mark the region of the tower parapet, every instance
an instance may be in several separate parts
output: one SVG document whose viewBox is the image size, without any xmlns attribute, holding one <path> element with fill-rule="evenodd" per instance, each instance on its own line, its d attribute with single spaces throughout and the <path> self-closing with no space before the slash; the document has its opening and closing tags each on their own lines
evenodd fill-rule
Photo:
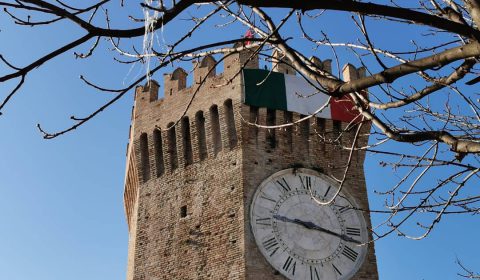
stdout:
<svg viewBox="0 0 480 280">
<path fill-rule="evenodd" d="M 189 100 L 194 89 L 199 87 L 201 81 L 204 81 L 202 87 L 196 95 L 202 95 L 209 94 L 212 87 L 216 87 L 235 77 L 232 82 L 233 85 L 240 83 L 241 69 L 254 69 L 259 67 L 258 57 L 253 49 L 245 49 L 226 54 L 223 62 L 225 70 L 221 73 L 216 73 L 216 69 L 217 62 L 212 55 L 208 55 L 199 61 L 193 61 L 193 77 L 192 86 L 188 87 L 187 84 L 188 73 L 181 67 L 176 68 L 173 72 L 164 74 L 163 81 L 163 97 L 159 99 L 158 94 L 159 85 L 156 81 L 152 80 L 153 86 L 148 85 L 137 87 L 135 97 L 137 106 L 142 106 L 152 102 L 153 104 L 149 106 L 157 106 L 165 100 L 169 103 L 182 103 L 179 99 Z M 240 48 L 242 45 L 235 44 L 233 48 Z"/>
<path fill-rule="evenodd" d="M 226 77 L 230 78 L 234 75 L 238 74 L 241 71 L 242 67 L 246 69 L 259 69 L 259 61 L 257 53 L 256 55 L 257 48 L 250 48 L 248 49 L 244 49 L 240 51 L 236 51 L 228 54 L 227 53 L 223 61 L 224 65 L 224 73 Z M 236 43 L 232 48 L 242 48 L 244 45 L 241 43 Z"/>
<path fill-rule="evenodd" d="M 178 92 L 186 88 L 187 86 L 187 78 L 188 74 L 187 73 L 183 68 L 179 67 L 169 74 L 164 74 L 164 96 L 166 99 L 177 95 Z"/>
<path fill-rule="evenodd" d="M 351 64 L 346 64 L 342 69 L 342 77 L 345 82 L 356 80 L 361 78 L 366 77 L 366 67 L 361 67 L 357 68 Z M 357 140 L 357 146 L 362 147 L 366 146 L 368 144 L 368 140 L 371 127 L 371 122 L 365 122 L 362 127 L 359 136 Z M 358 161 L 363 162 L 365 158 L 365 152 L 357 153 L 356 157 Z M 362 95 L 368 95 L 368 91 L 362 91 Z M 339 101 L 344 100 L 349 97 L 345 97 Z M 352 130 L 350 133 L 353 134 L 356 132 Z M 349 100 L 348 98 L 349 102 L 352 102 Z"/>
<path fill-rule="evenodd" d="M 296 74 L 296 70 L 292 67 L 291 62 L 283 53 L 277 50 L 274 50 L 272 54 L 272 71 L 291 75 L 295 75 Z"/>
<path fill-rule="evenodd" d="M 321 70 L 331 74 L 332 72 L 332 67 L 331 65 L 333 60 L 329 59 L 323 61 L 318 58 L 319 57 L 313 56 L 310 59 L 311 62 Z"/>
<path fill-rule="evenodd" d="M 150 80 L 143 86 L 137 86 L 135 92 L 135 100 L 140 103 L 147 103 L 155 101 L 158 99 L 158 92 L 160 85 L 154 80 Z"/>
<path fill-rule="evenodd" d="M 225 72 L 217 74 L 215 70 L 216 60 L 211 56 L 207 56 L 198 62 L 194 62 L 193 74 L 194 78 L 194 85 L 187 87 L 188 72 L 179 67 L 169 74 L 164 74 L 164 97 L 158 99 L 159 84 L 152 80 L 144 86 L 137 87 L 135 96 L 136 104 L 134 123 L 136 122 L 131 138 L 135 142 L 143 134 L 149 136 L 144 138 L 150 143 L 162 141 L 156 144 L 166 151 L 160 151 L 154 160 L 145 160 L 145 156 L 143 162 L 152 166 L 159 165 L 160 160 L 173 163 L 158 168 L 172 172 L 180 166 L 200 161 L 209 156 L 214 156 L 224 147 L 235 147 L 230 143 L 238 143 L 242 138 L 237 131 L 231 131 L 231 126 L 241 127 L 240 119 L 248 119 L 252 122 L 257 122 L 265 114 L 266 121 L 259 124 L 272 126 L 298 120 L 306 116 L 299 113 L 290 114 L 286 112 L 280 116 L 281 111 L 261 108 L 261 115 L 247 117 L 243 112 L 241 117 L 239 110 L 234 108 L 243 105 L 242 95 L 244 86 L 239 71 L 244 63 L 249 67 L 258 67 L 258 58 L 255 54 L 253 49 L 247 49 L 231 54 L 227 54 L 224 60 Z M 327 117 L 324 121 L 310 119 L 302 123 L 299 127 L 303 134 L 299 136 L 308 144 L 309 138 L 317 136 L 312 133 L 317 132 L 323 135 L 330 133 L 332 138 L 337 138 L 341 132 L 350 126 L 348 122 L 331 119 Z M 293 75 L 296 71 L 292 67 L 288 59 L 276 50 L 273 55 L 272 71 Z M 342 79 L 347 82 L 366 76 L 365 67 L 357 68 L 351 64 L 346 64 L 342 69 Z M 321 60 L 316 57 L 311 57 L 310 61 L 321 70 L 331 74 L 331 60 Z M 337 99 L 332 99 L 330 107 L 334 102 L 354 112 L 353 107 L 348 97 Z M 260 132 L 265 134 L 271 148 L 277 147 L 274 128 L 266 132 Z M 229 79 L 228 73 L 238 74 L 238 78 L 232 80 L 229 84 L 224 81 Z M 153 139 L 151 135 L 154 130 L 160 130 L 159 140 Z M 148 144 L 144 144 L 151 155 L 156 148 Z M 258 114 L 258 110 L 250 110 L 247 114 Z M 366 144 L 367 138 L 358 141 L 362 144 Z M 370 126 L 366 125 L 364 129 L 366 135 Z M 293 134 L 291 127 L 286 130 Z M 145 178 L 155 178 L 154 174 Z M 314 130 L 308 127 L 314 125 Z M 142 166 L 140 161 L 136 166 Z M 287 136 L 283 141 L 292 137 Z M 287 145 L 292 146 L 291 140 Z M 186 136 L 190 138 L 184 142 Z M 151 167 L 151 174 L 155 168 Z M 202 85 L 198 84 L 203 80 Z"/>
<path fill-rule="evenodd" d="M 352 81 L 361 78 L 366 77 L 366 71 L 365 67 L 361 67 L 357 68 L 351 64 L 347 63 L 342 69 L 342 74 L 344 81 L 349 82 L 347 81 Z"/>
<path fill-rule="evenodd" d="M 200 61 L 193 61 L 194 71 L 194 85 L 199 85 L 204 78 L 206 77 L 210 78 L 216 76 L 216 69 L 215 69 L 217 61 L 215 60 L 213 56 L 209 55 L 207 55 Z"/>
</svg>

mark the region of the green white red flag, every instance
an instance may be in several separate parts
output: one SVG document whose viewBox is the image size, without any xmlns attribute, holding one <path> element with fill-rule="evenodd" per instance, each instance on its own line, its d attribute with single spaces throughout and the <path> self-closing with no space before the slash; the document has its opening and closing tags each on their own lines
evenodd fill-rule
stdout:
<svg viewBox="0 0 480 280">
<path fill-rule="evenodd" d="M 286 111 L 294 112 L 305 115 L 310 115 L 316 112 L 320 108 L 325 108 L 316 114 L 317 117 L 347 122 L 356 121 L 360 121 L 358 110 L 354 109 L 354 105 L 350 99 L 346 97 L 340 99 L 336 98 L 329 98 L 329 96 L 321 92 L 302 77 L 280 73 L 257 69 L 243 69 L 243 75 L 244 91 L 243 102 L 248 105 L 253 106 Z"/>
</svg>

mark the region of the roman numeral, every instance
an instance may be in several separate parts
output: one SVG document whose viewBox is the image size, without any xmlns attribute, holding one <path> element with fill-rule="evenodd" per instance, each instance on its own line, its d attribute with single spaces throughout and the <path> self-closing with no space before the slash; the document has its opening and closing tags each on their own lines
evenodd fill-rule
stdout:
<svg viewBox="0 0 480 280">
<path fill-rule="evenodd" d="M 348 206 L 339 206 L 339 209 L 338 209 L 341 214 L 343 214 L 350 210 L 351 210 L 353 209 L 349 207 L 351 206 L 346 205 Z"/>
<path fill-rule="evenodd" d="M 324 195 L 325 198 L 328 194 L 331 188 L 331 186 L 329 185 Z"/>
<path fill-rule="evenodd" d="M 285 178 L 283 178 L 280 180 L 275 181 L 281 186 L 281 190 L 283 193 L 287 193 L 292 190 L 291 189 L 291 188 L 286 181 Z"/>
<path fill-rule="evenodd" d="M 359 228 L 355 228 L 347 227 L 346 229 L 346 233 L 347 235 L 356 236 L 360 236 L 360 230 Z"/>
<path fill-rule="evenodd" d="M 338 268 L 333 264 L 332 265 L 333 267 L 336 273 L 338 273 L 341 277 L 342 274 Z"/>
<path fill-rule="evenodd" d="M 276 203 L 276 200 L 273 199 L 269 197 L 263 193 L 262 194 L 260 197 L 261 198 L 267 200 L 271 202 Z"/>
<path fill-rule="evenodd" d="M 276 241 L 275 237 L 273 237 L 267 240 L 262 243 L 266 250 L 268 251 L 272 249 L 274 247 L 278 246 L 278 242 Z"/>
<path fill-rule="evenodd" d="M 347 246 L 345 246 L 343 253 L 342 251 L 342 255 L 343 255 L 352 261 L 355 262 L 356 259 L 358 255 L 358 253 L 352 249 Z"/>
<path fill-rule="evenodd" d="M 261 225 L 270 226 L 271 224 L 271 218 L 267 218 L 269 217 L 265 218 L 256 218 L 256 223 L 257 225 Z"/>
<path fill-rule="evenodd" d="M 276 253 L 279 248 L 277 240 L 276 241 L 275 237 L 273 237 L 269 239 L 262 242 L 262 244 L 266 251 L 270 253 L 270 256 L 272 256 Z"/>
<path fill-rule="evenodd" d="M 320 280 L 320 278 L 316 267 L 310 266 L 310 280 Z"/>
<path fill-rule="evenodd" d="M 310 190 L 311 188 L 311 177 L 309 176 L 303 176 L 299 175 L 299 177 L 301 184 L 302 188 L 306 190 Z"/>
<path fill-rule="evenodd" d="M 288 257 L 283 266 L 283 270 L 287 272 L 293 274 L 291 275 L 295 275 L 296 261 L 293 261 L 293 258 L 289 256 Z"/>
</svg>

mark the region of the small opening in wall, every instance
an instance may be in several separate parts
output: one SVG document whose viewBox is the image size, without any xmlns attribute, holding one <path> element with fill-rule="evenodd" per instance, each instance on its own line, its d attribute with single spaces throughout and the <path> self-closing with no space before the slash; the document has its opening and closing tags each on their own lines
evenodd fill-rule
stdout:
<svg viewBox="0 0 480 280">
<path fill-rule="evenodd" d="M 180 210 L 180 214 L 181 218 L 185 218 L 187 215 L 187 206 L 185 205 L 181 207 Z"/>
<path fill-rule="evenodd" d="M 157 177 L 159 177 L 164 174 L 164 164 L 162 142 L 161 130 L 159 129 L 155 129 L 153 133 L 154 145 L 155 157 L 156 169 L 156 173 Z"/>
<path fill-rule="evenodd" d="M 181 126 L 182 132 L 182 141 L 184 162 L 185 166 L 189 165 L 193 163 L 193 155 L 191 139 L 189 118 L 186 116 L 182 118 Z"/>
<path fill-rule="evenodd" d="M 334 120 L 333 123 L 333 135 L 334 141 L 339 141 L 337 142 L 341 143 L 341 137 L 340 137 L 342 133 L 342 125 L 341 121 Z"/>
<path fill-rule="evenodd" d="M 148 141 L 148 137 L 146 133 L 142 133 L 140 137 L 140 156 L 142 171 L 142 177 L 144 183 L 150 179 L 150 167 L 149 156 Z"/>
<path fill-rule="evenodd" d="M 214 154 L 216 155 L 222 148 L 222 142 L 220 129 L 219 116 L 218 109 L 217 105 L 213 105 L 210 109 L 210 114 L 211 130 L 211 134 L 213 145 Z"/>
<path fill-rule="evenodd" d="M 200 161 L 203 161 L 207 156 L 206 136 L 205 127 L 205 119 L 203 113 L 203 111 L 198 111 L 195 116 L 196 129 L 197 133 L 198 149 L 199 157 Z"/>
<path fill-rule="evenodd" d="M 316 124 L 315 133 L 314 137 L 317 137 L 320 141 L 320 146 L 322 151 L 325 151 L 325 124 L 325 119 L 321 118 L 316 118 Z"/>
<path fill-rule="evenodd" d="M 333 129 L 335 133 L 340 133 L 341 131 L 341 121 L 334 120 L 333 123 Z"/>
<path fill-rule="evenodd" d="M 276 146 L 276 137 L 275 133 L 276 133 L 275 129 L 271 128 L 268 128 L 266 132 L 266 136 L 267 148 L 272 148 L 273 150 Z M 276 123 L 276 110 L 272 109 L 267 109 L 267 113 L 266 124 L 268 126 L 274 126 Z"/>
<path fill-rule="evenodd" d="M 225 115 L 225 119 L 227 128 L 227 132 L 229 140 L 229 145 L 230 149 L 232 149 L 236 146 L 238 141 L 236 131 L 234 115 L 232 100 L 230 99 L 229 99 L 224 102 Z"/>
<path fill-rule="evenodd" d="M 284 132 L 285 144 L 289 151 L 292 151 L 293 147 L 293 126 L 287 126 Z M 292 112 L 284 111 L 284 116 L 283 114 L 285 124 L 289 124 L 293 122 L 293 116 Z"/>
<path fill-rule="evenodd" d="M 252 123 L 258 124 L 259 122 L 258 123 L 259 108 L 254 106 L 251 106 L 250 109 L 249 122 Z M 257 143 L 258 137 L 257 139 L 258 133 L 258 127 L 253 125 L 250 125 L 249 128 L 249 134 L 251 139 L 255 139 L 254 140 L 257 145 L 258 141 Z"/>
<path fill-rule="evenodd" d="M 300 123 L 300 135 L 301 143 L 307 154 L 308 157 L 309 146 L 310 126 L 310 119 L 306 119 Z M 300 115 L 300 118 L 304 118 L 307 116 L 305 115 Z"/>
<path fill-rule="evenodd" d="M 173 121 L 167 125 L 169 129 L 167 132 L 167 144 L 168 142 L 167 150 L 168 148 L 167 153 L 169 154 L 169 158 L 170 168 L 172 171 L 178 167 L 177 149 L 176 142 L 176 132 Z"/>
</svg>

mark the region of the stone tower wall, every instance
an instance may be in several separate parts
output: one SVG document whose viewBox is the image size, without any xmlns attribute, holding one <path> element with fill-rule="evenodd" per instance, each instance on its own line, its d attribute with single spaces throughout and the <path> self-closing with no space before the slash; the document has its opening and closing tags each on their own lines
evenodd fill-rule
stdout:
<svg viewBox="0 0 480 280">
<path fill-rule="evenodd" d="M 164 76 L 164 98 L 158 99 L 159 84 L 154 81 L 136 88 L 127 161 L 127 170 L 124 199 L 129 231 L 128 280 L 185 279 L 285 279 L 270 268 L 256 247 L 249 226 L 249 208 L 253 193 L 260 182 L 274 172 L 300 164 L 304 167 L 320 170 L 328 175 L 341 176 L 346 152 L 330 142 L 339 137 L 339 130 L 347 125 L 336 121 L 313 118 L 296 126 L 280 130 L 265 130 L 249 125 L 242 120 L 272 125 L 298 119 L 300 115 L 251 107 L 241 103 L 243 85 L 241 75 L 232 78 L 244 65 L 248 68 L 258 68 L 258 60 L 249 50 L 228 55 L 224 60 L 224 72 L 217 74 L 214 66 L 216 61 L 210 56 L 193 65 L 193 85 L 187 88 L 187 72 L 180 68 Z M 363 170 L 364 152 L 355 152 L 346 189 L 361 203 L 361 207 L 368 207 Z M 377 279 L 373 246 L 369 251 L 368 258 L 357 279 Z M 362 75 L 361 70 L 346 65 L 345 78 Z M 346 132 L 339 138 L 342 145 L 350 145 L 354 132 Z M 327 60 L 321 65 L 329 72 L 329 64 Z M 364 137 L 358 145 L 365 144 L 368 138 Z M 366 135 L 370 128 L 364 125 L 363 131 Z M 287 67 L 277 67 L 278 71 Z"/>
</svg>

